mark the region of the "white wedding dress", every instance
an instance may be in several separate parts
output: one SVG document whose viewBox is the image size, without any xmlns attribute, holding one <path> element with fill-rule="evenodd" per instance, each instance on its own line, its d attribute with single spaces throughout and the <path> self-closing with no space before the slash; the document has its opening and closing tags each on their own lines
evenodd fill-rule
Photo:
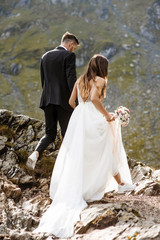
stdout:
<svg viewBox="0 0 160 240">
<path fill-rule="evenodd" d="M 123 182 L 131 184 L 132 182 L 131 177 L 121 137 L 121 127 L 118 119 L 109 123 L 97 109 L 90 100 L 90 94 L 86 102 L 83 101 L 79 93 L 79 89 L 77 87 L 79 104 L 75 109 L 72 115 L 64 138 L 56 161 L 52 175 L 50 187 L 50 195 L 53 201 L 49 208 L 44 214 L 37 229 L 35 229 L 34 233 L 43 232 L 48 232 L 58 237 L 65 238 L 72 236 L 74 231 L 74 225 L 80 218 L 80 214 L 83 209 L 87 207 L 87 202 L 101 199 L 106 191 L 117 189 L 117 184 L 113 177 L 115 175 L 120 172 Z M 91 92 L 95 86 L 93 84 Z"/>
</svg>

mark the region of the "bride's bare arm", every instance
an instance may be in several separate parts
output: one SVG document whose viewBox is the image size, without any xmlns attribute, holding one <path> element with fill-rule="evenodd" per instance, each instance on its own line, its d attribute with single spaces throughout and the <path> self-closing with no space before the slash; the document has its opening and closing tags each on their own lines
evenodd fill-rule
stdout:
<svg viewBox="0 0 160 240">
<path fill-rule="evenodd" d="M 105 83 L 104 80 L 105 79 L 99 78 L 98 78 L 96 82 L 96 86 L 93 91 L 91 95 L 91 100 L 92 102 L 95 106 L 105 117 L 107 121 L 111 121 L 115 120 L 113 116 L 109 113 L 106 110 L 103 106 L 101 101 L 100 99 L 100 95 L 99 91 L 103 88 Z"/>
<path fill-rule="evenodd" d="M 76 106 L 77 90 L 77 82 L 76 82 L 72 91 L 69 101 L 70 106 L 74 109 Z"/>
</svg>

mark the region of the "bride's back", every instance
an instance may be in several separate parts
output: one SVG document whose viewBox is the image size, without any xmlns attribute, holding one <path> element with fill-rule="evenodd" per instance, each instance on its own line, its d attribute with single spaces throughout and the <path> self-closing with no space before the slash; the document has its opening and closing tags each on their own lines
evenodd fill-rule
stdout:
<svg viewBox="0 0 160 240">
<path fill-rule="evenodd" d="M 92 93 L 94 90 L 95 87 L 99 93 L 99 97 L 102 102 L 104 97 L 105 97 L 106 91 L 106 84 L 107 84 L 106 80 L 97 76 L 96 75 L 95 80 L 91 79 L 88 83 L 87 90 L 86 88 L 83 83 L 82 85 L 81 83 L 82 79 L 79 79 L 78 82 L 77 86 L 78 94 L 78 101 L 81 102 L 86 102 L 91 101 L 91 97 Z"/>
<path fill-rule="evenodd" d="M 91 100 L 90 98 L 94 88 L 95 84 L 93 80 L 92 79 L 89 83 L 88 89 L 84 94 L 84 90 L 82 88 L 81 90 L 81 85 L 79 81 L 78 82 L 77 87 L 78 95 L 77 93 L 78 97 L 78 102 L 87 102 Z"/>
</svg>

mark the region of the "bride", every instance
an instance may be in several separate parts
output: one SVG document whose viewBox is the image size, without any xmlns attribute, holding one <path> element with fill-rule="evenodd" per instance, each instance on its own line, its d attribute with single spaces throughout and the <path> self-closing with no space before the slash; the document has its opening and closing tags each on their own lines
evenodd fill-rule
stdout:
<svg viewBox="0 0 160 240">
<path fill-rule="evenodd" d="M 101 55 L 94 55 L 90 60 L 86 71 L 76 82 L 70 98 L 69 103 L 74 109 L 56 161 L 52 175 L 50 187 L 50 196 L 53 200 L 50 206 L 43 216 L 37 229 L 34 230 L 34 233 L 43 232 L 51 233 L 57 237 L 66 238 L 72 236 L 74 231 L 74 225 L 80 218 L 80 214 L 83 209 L 87 207 L 87 202 L 98 200 L 102 198 L 105 192 L 112 190 L 118 190 L 119 192 L 130 191 L 134 189 L 131 178 L 130 172 L 128 167 L 127 160 L 121 137 L 121 127 L 119 121 L 103 107 L 102 102 L 105 96 L 108 73 L 108 59 Z M 77 108 L 75 102 L 77 97 L 79 103 Z"/>
</svg>

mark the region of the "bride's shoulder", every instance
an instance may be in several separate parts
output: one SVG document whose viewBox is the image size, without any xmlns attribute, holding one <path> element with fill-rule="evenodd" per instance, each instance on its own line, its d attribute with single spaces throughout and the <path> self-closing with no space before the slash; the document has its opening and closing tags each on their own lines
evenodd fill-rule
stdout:
<svg viewBox="0 0 160 240">
<path fill-rule="evenodd" d="M 81 79 L 81 77 L 79 77 L 75 83 L 78 84 L 80 83 Z"/>
<path fill-rule="evenodd" d="M 74 85 L 77 86 L 78 86 L 80 82 L 78 78 Z"/>
<path fill-rule="evenodd" d="M 103 86 L 107 84 L 105 83 L 107 83 L 105 79 L 98 76 L 95 78 L 95 80 L 96 86 L 99 87 L 105 87 Z"/>
</svg>

